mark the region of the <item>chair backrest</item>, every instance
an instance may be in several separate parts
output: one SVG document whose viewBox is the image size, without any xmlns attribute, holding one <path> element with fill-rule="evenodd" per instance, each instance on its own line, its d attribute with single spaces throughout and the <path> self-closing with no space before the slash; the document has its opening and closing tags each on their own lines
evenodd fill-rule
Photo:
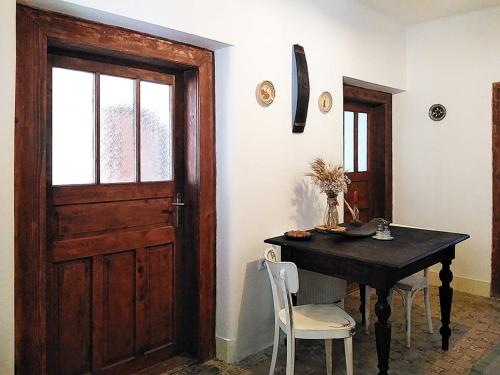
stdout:
<svg viewBox="0 0 500 375">
<path fill-rule="evenodd" d="M 293 306 L 291 298 L 291 293 L 297 293 L 299 289 L 298 271 L 296 265 L 291 262 L 278 262 L 275 250 L 273 248 L 269 248 L 264 252 L 264 256 L 270 280 L 273 297 L 273 301 L 275 314 L 275 318 L 279 320 L 278 314 L 281 309 L 285 309 L 286 313 L 286 325 L 291 328 L 293 324 Z"/>
</svg>

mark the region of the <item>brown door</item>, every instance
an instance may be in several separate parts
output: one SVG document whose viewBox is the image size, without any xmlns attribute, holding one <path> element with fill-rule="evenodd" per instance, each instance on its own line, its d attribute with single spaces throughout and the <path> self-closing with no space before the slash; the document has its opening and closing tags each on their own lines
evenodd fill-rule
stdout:
<svg viewBox="0 0 500 375">
<path fill-rule="evenodd" d="M 172 356 L 180 350 L 183 284 L 188 278 L 183 272 L 180 256 L 182 250 L 179 239 L 182 208 L 179 204 L 183 194 L 182 126 L 176 118 L 179 76 L 147 70 L 107 64 L 82 59 L 51 55 L 48 76 L 48 134 L 47 197 L 48 227 L 47 290 L 48 372 L 57 374 L 112 373 L 126 373 Z"/>
<path fill-rule="evenodd" d="M 344 104 L 344 167 L 351 182 L 348 188 L 348 192 L 345 197 L 352 207 L 357 197 L 357 205 L 360 212 L 360 220 L 366 222 L 373 218 L 372 191 L 372 169 L 371 165 L 373 157 L 371 151 L 373 147 L 371 144 L 373 138 L 371 134 L 373 131 L 372 108 L 366 104 L 348 102 Z M 352 216 L 347 208 L 344 211 L 344 221 L 348 222 L 352 220 Z"/>
<path fill-rule="evenodd" d="M 491 295 L 496 298 L 500 298 L 500 82 L 498 82 L 493 84 L 493 91 L 492 95 L 493 101 L 492 105 L 493 113 L 492 138 L 493 166 L 492 175 L 493 187 L 492 191 L 493 195 L 492 199 L 493 201 L 492 240 L 492 265 L 491 288 Z"/>
</svg>

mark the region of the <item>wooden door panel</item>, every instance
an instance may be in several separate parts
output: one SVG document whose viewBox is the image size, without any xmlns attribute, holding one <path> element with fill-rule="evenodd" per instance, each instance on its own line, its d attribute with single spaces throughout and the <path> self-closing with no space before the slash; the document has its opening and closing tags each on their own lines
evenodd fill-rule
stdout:
<svg viewBox="0 0 500 375">
<path fill-rule="evenodd" d="M 353 195 L 356 190 L 358 193 L 358 209 L 364 209 L 369 208 L 370 204 L 370 188 L 369 184 L 367 180 L 363 181 L 351 181 L 351 184 L 349 186 L 349 190 L 346 195 L 346 198 L 351 205 L 354 199 Z"/>
<path fill-rule="evenodd" d="M 53 278 L 52 282 L 53 294 L 52 304 L 54 313 L 50 322 L 58 326 L 57 334 L 53 339 L 55 363 L 57 363 L 54 373 L 69 374 L 78 374 L 90 372 L 91 328 L 91 307 L 90 292 L 91 288 L 90 259 L 84 259 L 70 262 L 60 263 L 53 267 Z"/>
<path fill-rule="evenodd" d="M 346 199 L 348 200 L 349 204 L 353 204 L 354 199 L 353 195 L 356 190 L 358 193 L 358 207 L 360 215 L 360 220 L 363 222 L 367 222 L 373 218 L 371 203 L 372 201 L 371 195 L 371 191 L 370 178 L 366 176 L 366 173 L 347 173 L 348 177 L 351 179 L 351 183 L 349 186 L 349 190 L 346 195 Z M 348 222 L 352 220 L 352 216 L 346 207 L 344 210 L 344 221 Z"/>
<path fill-rule="evenodd" d="M 122 231 L 118 234 L 114 233 L 103 234 L 80 238 L 61 240 L 53 242 L 51 254 L 52 260 L 55 262 L 94 256 L 96 255 L 113 253 L 140 248 L 147 246 L 149 247 L 173 242 L 175 237 L 175 228 L 171 226 L 163 226 L 159 227 L 137 230 Z"/>
<path fill-rule="evenodd" d="M 132 251 L 128 252 L 115 254 L 104 257 L 103 281 L 103 327 L 104 353 L 104 364 L 109 365 L 121 361 L 134 356 L 135 342 L 135 253 Z"/>
<path fill-rule="evenodd" d="M 174 183 L 172 181 L 168 182 L 153 182 L 137 184 L 138 183 L 128 183 L 80 186 L 82 185 L 56 186 L 51 187 L 52 203 L 55 206 L 74 204 L 93 203 L 123 201 L 138 199 L 146 199 L 159 198 L 173 196 L 175 191 Z"/>
<path fill-rule="evenodd" d="M 158 224 L 164 224 L 171 225 L 172 221 L 171 202 L 171 198 L 162 198 L 158 199 L 151 199 L 116 202 L 109 203 L 75 204 L 56 207 L 56 220 L 57 236 L 61 237 L 84 234 L 103 231 L 109 231 Z"/>
<path fill-rule="evenodd" d="M 147 283 L 146 302 L 147 306 L 146 323 L 148 336 L 147 339 L 147 348 L 152 349 L 172 343 L 173 337 L 173 316 L 174 298 L 173 294 L 174 288 L 173 266 L 174 262 L 174 253 L 172 245 L 165 245 L 147 249 L 146 264 L 148 269 L 147 274 Z"/>
</svg>

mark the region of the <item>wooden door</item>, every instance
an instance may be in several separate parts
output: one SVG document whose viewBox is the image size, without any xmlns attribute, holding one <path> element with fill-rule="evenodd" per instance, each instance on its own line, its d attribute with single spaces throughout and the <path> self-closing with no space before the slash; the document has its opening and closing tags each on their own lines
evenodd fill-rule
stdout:
<svg viewBox="0 0 500 375">
<path fill-rule="evenodd" d="M 492 103 L 493 114 L 492 135 L 492 151 L 493 157 L 492 180 L 493 181 L 492 186 L 493 215 L 492 220 L 492 265 L 491 288 L 491 295 L 496 298 L 500 298 L 500 82 L 498 82 L 493 84 Z"/>
<path fill-rule="evenodd" d="M 351 182 L 348 188 L 348 192 L 345 197 L 351 206 L 357 200 L 357 205 L 360 212 L 360 221 L 366 222 L 373 218 L 373 206 L 372 201 L 373 191 L 372 173 L 373 151 L 373 115 L 372 108 L 366 104 L 348 102 L 344 104 L 344 167 L 347 175 Z M 352 221 L 352 216 L 347 208 L 344 211 L 344 222 Z"/>
<path fill-rule="evenodd" d="M 52 54 L 49 58 L 48 74 L 47 211 L 47 250 L 47 323 L 48 339 L 47 370 L 55 374 L 116 373 L 123 374 L 168 358 L 182 349 L 180 345 L 183 309 L 182 291 L 188 278 L 182 268 L 180 239 L 182 206 L 177 205 L 183 193 L 182 124 L 175 115 L 179 104 L 174 98 L 181 96 L 179 76 Z"/>
</svg>

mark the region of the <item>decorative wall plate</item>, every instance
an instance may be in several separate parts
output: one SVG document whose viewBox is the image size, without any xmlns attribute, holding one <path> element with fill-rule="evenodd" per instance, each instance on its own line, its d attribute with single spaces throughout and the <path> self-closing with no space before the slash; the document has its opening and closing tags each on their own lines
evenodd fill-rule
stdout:
<svg viewBox="0 0 500 375">
<path fill-rule="evenodd" d="M 257 87 L 257 94 L 256 92 L 258 102 L 263 106 L 268 106 L 274 101 L 275 95 L 275 90 L 274 86 L 271 81 L 265 81 L 261 82 Z"/>
<path fill-rule="evenodd" d="M 444 119 L 446 115 L 446 108 L 441 104 L 435 104 L 430 107 L 429 112 L 429 117 L 434 121 L 440 121 Z"/>
<path fill-rule="evenodd" d="M 327 113 L 331 110 L 333 102 L 333 100 L 331 94 L 327 91 L 326 91 L 322 93 L 321 94 L 318 102 L 320 110 L 323 113 Z"/>
</svg>

